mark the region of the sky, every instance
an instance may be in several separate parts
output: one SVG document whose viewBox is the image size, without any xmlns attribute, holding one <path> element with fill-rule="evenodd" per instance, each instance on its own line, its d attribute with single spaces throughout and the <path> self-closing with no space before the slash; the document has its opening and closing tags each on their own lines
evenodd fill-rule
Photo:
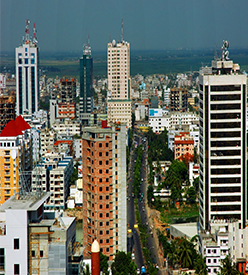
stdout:
<svg viewBox="0 0 248 275">
<path fill-rule="evenodd" d="M 81 51 L 89 35 L 92 51 L 106 51 L 108 41 L 121 39 L 121 21 L 123 17 L 124 35 L 124 40 L 130 42 L 131 50 L 157 50 L 182 49 L 221 48 L 223 40 L 228 40 L 231 48 L 246 48 L 248 44 L 248 18 L 247 14 L 248 6 L 248 0 L 0 0 L 0 52 L 9 51 L 14 51 L 15 47 L 19 46 L 22 38 L 25 34 L 26 19 L 30 20 L 31 34 L 33 23 L 36 24 L 39 51 L 51 51 L 55 52 L 68 51 Z"/>
</svg>

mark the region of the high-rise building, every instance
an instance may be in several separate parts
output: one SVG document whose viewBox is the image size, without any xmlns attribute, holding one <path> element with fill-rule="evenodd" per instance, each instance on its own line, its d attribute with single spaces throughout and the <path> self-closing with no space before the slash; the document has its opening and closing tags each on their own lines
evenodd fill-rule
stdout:
<svg viewBox="0 0 248 275">
<path fill-rule="evenodd" d="M 131 111 L 130 88 L 130 44 L 122 40 L 121 42 L 117 42 L 113 39 L 112 43 L 108 43 L 108 103 L 107 107 L 108 119 L 108 123 L 115 122 L 125 123 L 129 129 L 131 126 Z"/>
<path fill-rule="evenodd" d="M 83 124 L 88 124 L 88 122 L 90 115 L 93 110 L 93 60 L 91 54 L 91 48 L 89 44 L 89 42 L 86 46 L 84 44 L 83 55 L 80 59 L 80 99 L 79 110 L 79 118 L 82 120 Z"/>
<path fill-rule="evenodd" d="M 238 220 L 241 228 L 246 227 L 247 211 L 247 199 L 246 152 L 247 148 L 246 131 L 246 113 L 247 81 L 246 75 L 240 72 L 238 64 L 234 64 L 228 57 L 228 42 L 224 41 L 222 57 L 212 61 L 212 67 L 205 67 L 200 71 L 199 82 L 199 92 L 200 96 L 199 105 L 200 122 L 199 128 L 200 132 L 199 163 L 200 168 L 199 185 L 199 209 L 200 225 L 202 229 L 208 230 L 211 222 L 234 220 Z"/>
<path fill-rule="evenodd" d="M 91 245 L 95 238 L 99 241 L 102 253 L 108 256 L 108 260 L 112 260 L 117 251 L 127 251 L 127 224 L 126 199 L 126 125 L 118 124 L 107 127 L 107 123 L 103 121 L 102 128 L 98 127 L 86 127 L 83 129 L 82 142 L 82 165 L 83 195 L 83 244 L 85 248 L 84 255 L 86 258 L 90 258 L 91 249 Z"/>
<path fill-rule="evenodd" d="M 37 44 L 35 24 L 34 23 L 34 28 L 33 39 L 29 34 L 29 25 L 30 21 L 28 19 L 26 22 L 26 36 L 23 40 L 21 45 L 16 49 L 16 112 L 17 116 L 21 114 L 31 114 L 39 110 L 39 101 L 40 97 L 39 88 L 39 74 L 38 70 L 39 62 L 39 50 Z"/>
</svg>

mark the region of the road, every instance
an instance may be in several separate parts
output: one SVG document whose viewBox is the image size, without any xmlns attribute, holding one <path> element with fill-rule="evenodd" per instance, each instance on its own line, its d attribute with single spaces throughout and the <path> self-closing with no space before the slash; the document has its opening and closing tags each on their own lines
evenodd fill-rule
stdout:
<svg viewBox="0 0 248 275">
<path fill-rule="evenodd" d="M 151 254 L 151 259 L 154 264 L 158 264 L 159 267 L 162 267 L 161 259 L 159 259 L 158 250 L 158 244 L 155 239 L 155 232 L 152 221 L 149 219 L 147 211 L 148 207 L 147 206 L 147 142 L 141 139 L 141 137 L 135 136 L 135 140 L 138 144 L 142 144 L 144 149 L 143 151 L 141 173 L 141 183 L 140 192 L 138 198 L 138 207 L 140 214 L 142 223 L 147 225 L 148 240 L 148 244 L 145 249 L 150 250 Z M 129 173 L 129 177 L 127 194 L 128 198 L 127 208 L 129 228 L 133 231 L 129 234 L 128 243 L 128 251 L 134 252 L 135 256 L 135 262 L 139 269 L 143 264 L 144 266 L 144 261 L 142 253 L 141 244 L 139 236 L 137 232 L 134 227 L 135 222 L 134 199 L 132 196 L 132 190 L 133 174 L 136 157 L 135 153 L 131 153 L 131 161 Z M 166 274 L 159 271 L 158 271 L 158 274 Z"/>
</svg>

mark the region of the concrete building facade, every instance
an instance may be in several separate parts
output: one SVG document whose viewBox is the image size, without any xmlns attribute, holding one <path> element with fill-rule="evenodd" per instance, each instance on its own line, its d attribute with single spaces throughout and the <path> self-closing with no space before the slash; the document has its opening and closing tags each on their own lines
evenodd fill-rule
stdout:
<svg viewBox="0 0 248 275">
<path fill-rule="evenodd" d="M 95 238 L 99 241 L 102 253 L 106 255 L 111 261 L 117 251 L 127 251 L 127 224 L 126 201 L 126 125 L 118 124 L 109 128 L 89 127 L 83 128 L 82 143 L 82 150 L 83 196 L 83 243 L 85 248 L 84 253 L 84 257 L 90 257 L 91 246 L 92 242 Z"/>
</svg>

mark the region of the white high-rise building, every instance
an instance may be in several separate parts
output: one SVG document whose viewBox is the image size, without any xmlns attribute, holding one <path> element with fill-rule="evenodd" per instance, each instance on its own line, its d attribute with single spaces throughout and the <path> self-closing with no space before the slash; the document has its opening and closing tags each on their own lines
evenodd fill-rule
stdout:
<svg viewBox="0 0 248 275">
<path fill-rule="evenodd" d="M 199 82 L 199 112 L 200 116 L 199 125 L 199 129 L 200 133 L 199 138 L 199 164 L 200 168 L 199 185 L 199 208 L 200 225 L 202 229 L 209 230 L 210 222 L 221 220 L 221 221 L 238 220 L 241 228 L 245 228 L 247 216 L 247 196 L 246 155 L 247 146 L 246 135 L 246 119 L 247 79 L 246 75 L 240 72 L 238 64 L 234 64 L 228 57 L 228 42 L 224 40 L 222 58 L 213 60 L 211 68 L 204 68 L 200 71 Z"/>
<path fill-rule="evenodd" d="M 108 43 L 108 123 L 115 122 L 125 123 L 129 129 L 131 126 L 131 111 L 130 88 L 130 43 L 123 41 L 117 43 L 114 39 L 112 43 Z"/>
<path fill-rule="evenodd" d="M 28 19 L 26 22 L 26 36 L 23 40 L 21 45 L 16 49 L 16 115 L 25 114 L 31 114 L 39 110 L 39 96 L 40 98 L 39 89 L 38 65 L 39 61 L 39 50 L 37 46 L 36 32 L 34 23 L 34 28 L 33 39 L 29 34 L 29 25 L 30 21 Z"/>
</svg>

